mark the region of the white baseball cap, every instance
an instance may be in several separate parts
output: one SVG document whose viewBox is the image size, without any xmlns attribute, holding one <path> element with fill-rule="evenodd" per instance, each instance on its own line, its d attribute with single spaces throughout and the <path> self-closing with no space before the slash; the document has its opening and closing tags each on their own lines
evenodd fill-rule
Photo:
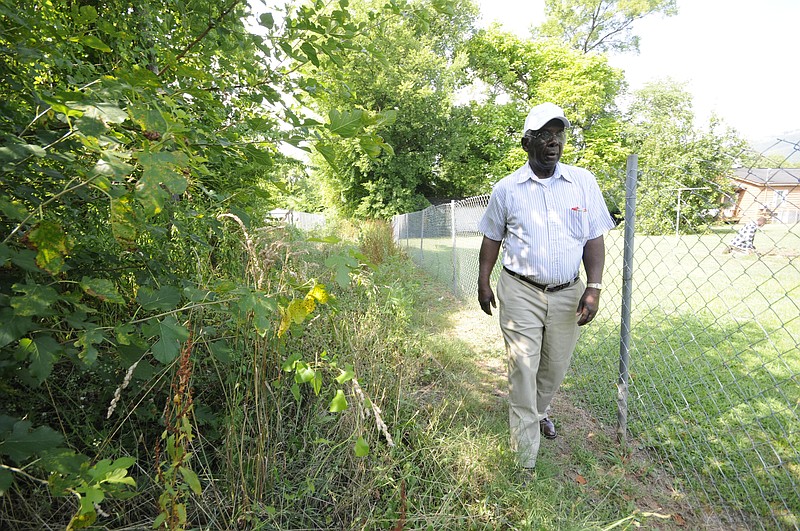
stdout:
<svg viewBox="0 0 800 531">
<path fill-rule="evenodd" d="M 524 125 L 523 134 L 528 130 L 538 130 L 551 120 L 558 119 L 562 121 L 565 127 L 570 127 L 571 123 L 567 120 L 561 107 L 549 102 L 546 102 L 535 106 L 531 109 L 525 121 Z"/>
</svg>

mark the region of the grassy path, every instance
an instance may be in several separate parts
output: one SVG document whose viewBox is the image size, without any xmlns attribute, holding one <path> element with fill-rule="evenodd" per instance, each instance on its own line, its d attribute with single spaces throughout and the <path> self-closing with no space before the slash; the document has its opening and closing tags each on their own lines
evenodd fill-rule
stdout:
<svg viewBox="0 0 800 531">
<path fill-rule="evenodd" d="M 614 426 L 605 425 L 582 409 L 575 407 L 564 393 L 557 394 L 553 409 L 560 437 L 553 441 L 543 440 L 535 480 L 525 483 L 521 481 L 507 447 L 506 369 L 504 348 L 496 318 L 483 315 L 476 303 L 456 300 L 442 288 L 428 285 L 429 292 L 418 316 L 430 358 L 423 363 L 425 377 L 414 392 L 416 399 L 427 406 L 441 442 L 460 463 L 459 490 L 469 494 L 462 507 L 468 515 L 464 527 L 442 520 L 443 529 L 626 529 L 640 526 L 647 529 L 737 529 L 729 522 L 724 523 L 711 511 L 697 507 L 681 489 L 680 484 L 636 447 L 635 440 L 626 451 L 615 442 Z"/>
</svg>

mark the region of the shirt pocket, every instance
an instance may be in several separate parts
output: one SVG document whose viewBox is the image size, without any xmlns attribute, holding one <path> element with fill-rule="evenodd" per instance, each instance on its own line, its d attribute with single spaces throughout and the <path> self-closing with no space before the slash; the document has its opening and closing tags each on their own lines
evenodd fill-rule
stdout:
<svg viewBox="0 0 800 531">
<path fill-rule="evenodd" d="M 586 209 L 580 208 L 571 208 L 568 215 L 567 227 L 569 235 L 576 240 L 582 241 L 586 239 L 589 229 L 588 213 Z"/>
</svg>

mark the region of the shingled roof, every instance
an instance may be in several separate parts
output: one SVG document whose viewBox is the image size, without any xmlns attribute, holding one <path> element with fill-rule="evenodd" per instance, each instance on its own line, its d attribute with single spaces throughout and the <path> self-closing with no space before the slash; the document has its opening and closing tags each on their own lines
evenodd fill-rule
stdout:
<svg viewBox="0 0 800 531">
<path fill-rule="evenodd" d="M 771 185 L 800 185 L 800 168 L 785 168 L 777 169 L 755 168 L 741 168 L 734 171 L 734 177 L 739 180 L 762 186 Z"/>
</svg>

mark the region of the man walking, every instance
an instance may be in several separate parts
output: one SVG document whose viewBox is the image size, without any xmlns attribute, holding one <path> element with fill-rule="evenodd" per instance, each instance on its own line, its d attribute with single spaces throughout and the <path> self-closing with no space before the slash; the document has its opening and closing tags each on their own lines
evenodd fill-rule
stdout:
<svg viewBox="0 0 800 531">
<path fill-rule="evenodd" d="M 571 126 L 561 108 L 552 103 L 543 103 L 532 108 L 524 124 L 522 147 L 528 155 L 527 164 L 494 185 L 487 209 L 478 226 L 483 235 L 479 258 L 478 298 L 482 310 L 489 315 L 499 300 L 499 322 L 508 353 L 509 415 L 512 448 L 517 454 L 520 466 L 529 470 L 535 466 L 541 435 L 551 440 L 557 436 L 554 424 L 548 416 L 548 408 L 565 375 L 579 335 L 579 327 L 590 322 L 598 310 L 605 254 L 603 234 L 615 226 L 593 174 L 584 169 L 560 163 L 565 141 L 565 127 Z M 503 244 L 503 268 L 497 286 L 497 300 L 490 284 L 491 273 Z M 586 284 L 578 277 L 582 260 L 586 274 Z"/>
</svg>

